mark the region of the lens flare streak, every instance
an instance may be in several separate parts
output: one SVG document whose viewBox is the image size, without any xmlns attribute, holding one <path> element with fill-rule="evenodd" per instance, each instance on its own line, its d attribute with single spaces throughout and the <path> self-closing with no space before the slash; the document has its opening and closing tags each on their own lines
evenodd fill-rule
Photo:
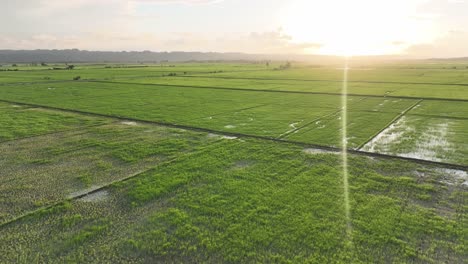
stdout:
<svg viewBox="0 0 468 264">
<path fill-rule="evenodd" d="M 344 198 L 345 211 L 346 225 L 346 230 L 348 241 L 351 241 L 351 235 L 352 229 L 351 222 L 349 197 L 348 174 L 347 140 L 347 110 L 348 76 L 348 57 L 345 57 L 345 63 L 343 73 L 342 96 L 342 114 L 341 118 L 342 124 L 342 158 L 343 176 Z"/>
</svg>

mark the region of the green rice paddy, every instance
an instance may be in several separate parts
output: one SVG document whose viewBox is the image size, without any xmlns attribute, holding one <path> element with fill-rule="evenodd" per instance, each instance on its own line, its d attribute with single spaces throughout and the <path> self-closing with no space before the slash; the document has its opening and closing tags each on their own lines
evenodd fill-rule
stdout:
<svg viewBox="0 0 468 264">
<path fill-rule="evenodd" d="M 428 64 L 421 62 L 402 62 L 397 64 L 350 65 L 347 104 L 347 144 L 351 153 L 348 158 L 350 219 L 345 213 L 342 156 L 337 151 L 341 146 L 343 108 L 341 94 L 343 69 L 338 65 L 313 66 L 295 63 L 290 69 L 278 70 L 275 62 L 268 67 L 262 63 L 191 63 L 136 65 L 99 65 L 77 64 L 73 70 L 54 70 L 49 67 L 19 65 L 16 71 L 0 71 L 0 263 L 372 263 L 463 263 L 467 260 L 468 120 L 468 70 L 464 65 Z"/>
</svg>

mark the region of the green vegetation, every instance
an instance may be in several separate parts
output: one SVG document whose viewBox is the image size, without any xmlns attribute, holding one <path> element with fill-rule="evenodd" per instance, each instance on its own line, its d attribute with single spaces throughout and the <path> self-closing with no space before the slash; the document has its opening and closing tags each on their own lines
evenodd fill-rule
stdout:
<svg viewBox="0 0 468 264">
<path fill-rule="evenodd" d="M 447 64 L 410 64 L 354 65 L 350 71 L 347 119 L 348 148 L 359 150 L 447 163 L 453 166 L 415 162 L 394 158 L 372 157 L 368 155 L 348 155 L 350 218 L 346 220 L 342 157 L 337 153 L 310 148 L 310 144 L 340 148 L 342 140 L 341 66 L 311 66 L 294 63 L 285 70 L 275 70 L 285 63 L 263 64 L 192 63 L 139 65 L 99 65 L 77 64 L 65 71 L 66 65 L 20 65 L 0 73 L 0 192 L 0 263 L 293 263 L 462 263 L 468 258 L 466 240 L 468 233 L 467 207 L 468 121 L 468 76 L 465 68 L 454 68 Z"/>
<path fill-rule="evenodd" d="M 0 143 L 0 149 L 2 153 L 2 183 L 1 188 L 0 222 L 13 218 L 31 210 L 52 204 L 65 198 L 79 195 L 98 187 L 139 173 L 158 164 L 194 150 L 217 138 L 210 138 L 202 134 L 156 126 L 130 123 L 114 123 L 104 125 L 57 133 L 19 140 L 12 144 L 8 142 Z"/>
<path fill-rule="evenodd" d="M 220 131 L 283 139 L 327 146 L 339 147 L 341 134 L 341 97 L 336 86 L 334 94 L 300 94 L 286 91 L 280 92 L 256 91 L 266 89 L 262 83 L 256 83 L 253 90 L 208 88 L 211 84 L 199 86 L 196 82 L 191 87 L 172 85 L 171 86 L 105 82 L 77 82 L 44 83 L 13 85 L 4 85 L 0 91 L 0 96 L 8 100 L 100 114 L 203 128 Z M 368 89 L 369 95 L 353 96 L 348 97 L 348 143 L 350 148 L 357 148 L 364 145 L 399 117 L 401 113 L 413 106 L 420 99 L 412 94 L 403 94 L 409 98 L 375 97 L 373 91 Z M 467 87 L 457 86 L 458 92 L 453 95 L 449 89 L 445 91 L 446 99 L 442 97 L 436 100 L 425 100 L 406 114 L 407 116 L 418 115 L 434 118 L 455 118 L 457 122 L 449 122 L 455 132 L 447 133 L 444 138 L 452 147 L 467 139 L 463 131 L 468 129 L 468 117 L 466 101 L 447 101 L 459 92 L 464 92 Z M 440 161 L 461 163 L 463 159 L 442 155 Z M 219 85 L 216 78 L 205 78 L 205 82 L 211 81 L 214 86 Z M 312 88 L 321 87 L 322 82 L 311 82 Z M 416 130 L 414 137 L 418 138 L 424 130 Z M 429 84 L 428 89 L 418 89 L 430 93 L 433 86 Z M 251 70 L 241 74 L 257 73 L 260 71 Z M 340 86 L 336 81 L 329 85 Z M 172 77 L 167 82 L 178 81 Z M 392 151 L 391 154 L 405 154 Z M 185 81 L 193 77 L 184 77 Z M 397 89 L 400 85 L 393 84 Z M 110 71 L 115 69 L 104 69 Z"/>
<path fill-rule="evenodd" d="M 70 209 L 55 214 L 21 220 L 3 228 L 3 234 L 0 245 L 5 261 L 13 260 L 20 254 L 24 259 L 51 262 L 73 261 L 92 262 L 185 262 L 342 262 L 459 262 L 466 258 L 467 249 L 463 242 L 467 234 L 466 223 L 466 186 L 459 183 L 448 188 L 442 181 L 444 174 L 440 169 L 399 161 L 370 159 L 365 157 L 351 157 L 350 173 L 352 220 L 352 241 L 346 235 L 346 222 L 344 218 L 343 191 L 339 156 L 334 154 L 307 154 L 301 148 L 284 144 L 255 141 L 226 140 L 219 144 L 213 144 L 200 151 L 182 157 L 175 162 L 163 164 L 131 180 L 114 185 L 102 199 L 83 199 L 74 201 Z M 54 231 L 52 239 L 44 234 Z M 10 241 L 25 241 L 18 244 Z"/>
<path fill-rule="evenodd" d="M 20 105 L 8 104 L 0 102 L 0 142 L 10 140 L 55 132 L 59 131 L 72 130 L 82 127 L 103 124 L 108 121 L 99 118 L 54 111 L 52 111 L 40 108 L 33 108 Z"/>
<path fill-rule="evenodd" d="M 210 64 L 212 63 L 196 64 L 187 63 L 174 65 L 168 64 L 144 65 L 77 65 L 71 70 L 66 70 L 67 65 L 54 65 L 50 67 L 16 67 L 17 71 L 0 71 L 0 81 L 7 83 L 49 82 L 52 81 L 67 81 L 72 80 L 75 76 L 79 76 L 85 80 L 118 80 L 123 78 L 130 79 L 139 78 L 186 75 L 189 74 L 219 74 L 226 71 L 233 72 L 252 70 L 261 70 L 265 69 L 265 65 L 253 64 Z"/>
</svg>

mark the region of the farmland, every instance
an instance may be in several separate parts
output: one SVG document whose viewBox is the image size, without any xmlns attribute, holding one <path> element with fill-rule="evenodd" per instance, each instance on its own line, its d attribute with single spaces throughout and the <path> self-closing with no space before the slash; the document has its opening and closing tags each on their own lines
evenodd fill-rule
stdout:
<svg viewBox="0 0 468 264">
<path fill-rule="evenodd" d="M 71 70 L 21 65 L 0 72 L 0 251 L 0 262 L 40 263 L 47 262 L 63 263 L 68 262 L 104 263 L 132 262 L 249 263 L 253 262 L 368 263 L 396 262 L 437 263 L 461 263 L 467 259 L 468 121 L 468 64 L 432 64 L 421 62 L 350 64 L 346 113 L 342 105 L 343 67 L 339 65 L 310 65 L 298 63 L 287 69 L 280 69 L 280 63 L 242 63 L 112 64 L 104 65 L 78 64 Z M 346 121 L 348 159 L 350 218 L 346 218 L 343 173 L 343 158 L 341 154 L 344 116 Z"/>
</svg>

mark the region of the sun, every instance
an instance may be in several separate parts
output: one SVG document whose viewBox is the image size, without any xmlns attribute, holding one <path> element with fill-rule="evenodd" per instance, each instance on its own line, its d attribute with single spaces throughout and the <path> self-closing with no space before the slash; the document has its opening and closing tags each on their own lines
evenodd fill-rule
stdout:
<svg viewBox="0 0 468 264">
<path fill-rule="evenodd" d="M 353 55 L 375 55 L 396 54 L 401 52 L 410 45 L 427 41 L 432 41 L 435 36 L 433 31 L 434 27 L 431 20 L 418 17 L 418 7 L 425 2 L 421 0 L 394 0 L 390 1 L 370 0 L 296 0 L 290 2 L 284 13 L 283 29 L 286 34 L 291 36 L 294 42 L 320 44 L 318 49 L 316 44 L 305 52 L 321 54 L 355 56 Z"/>
</svg>

